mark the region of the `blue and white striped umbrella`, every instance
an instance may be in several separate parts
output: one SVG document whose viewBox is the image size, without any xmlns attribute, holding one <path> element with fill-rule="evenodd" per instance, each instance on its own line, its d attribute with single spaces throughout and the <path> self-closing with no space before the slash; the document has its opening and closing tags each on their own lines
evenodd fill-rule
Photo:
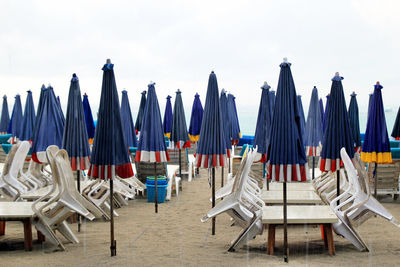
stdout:
<svg viewBox="0 0 400 267">
<path fill-rule="evenodd" d="M 351 130 L 354 143 L 355 151 L 360 153 L 361 151 L 361 138 L 360 133 L 359 116 L 359 112 L 358 105 L 355 92 L 351 93 L 351 98 L 349 106 L 348 112 L 350 123 Z"/>
<path fill-rule="evenodd" d="M 203 116 L 203 111 L 204 113 L 203 107 L 201 103 L 200 97 L 198 93 L 196 93 L 195 96 L 192 108 L 190 123 L 189 128 L 189 132 L 188 132 L 190 140 L 193 142 L 197 142 L 199 139 L 200 132 Z"/>
<path fill-rule="evenodd" d="M 303 139 L 303 144 L 306 144 L 307 139 L 305 127 L 306 127 L 306 123 L 304 111 L 301 98 L 301 95 L 297 95 L 297 99 L 300 118 L 301 131 L 302 141 Z"/>
<path fill-rule="evenodd" d="M 226 144 L 227 149 L 231 150 L 229 149 L 232 147 L 231 143 L 230 132 L 230 128 L 231 122 L 230 124 L 231 117 L 228 112 L 228 99 L 226 93 L 227 92 L 223 89 L 222 88 L 219 100 L 221 109 L 221 113 L 223 120 L 223 128 L 224 136 Z"/>
<path fill-rule="evenodd" d="M 241 137 L 241 133 L 239 123 L 236 106 L 235 99 L 235 98 L 232 94 L 228 94 L 228 100 L 227 104 L 228 108 L 227 107 L 228 112 L 228 116 L 230 117 L 229 121 L 230 125 L 229 124 L 230 132 L 230 137 L 232 145 L 237 145 Z"/>
</svg>

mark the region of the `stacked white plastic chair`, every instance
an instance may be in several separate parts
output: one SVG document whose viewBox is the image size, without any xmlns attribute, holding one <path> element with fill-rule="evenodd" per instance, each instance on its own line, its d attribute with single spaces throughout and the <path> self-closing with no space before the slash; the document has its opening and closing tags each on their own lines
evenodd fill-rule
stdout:
<svg viewBox="0 0 400 267">
<path fill-rule="evenodd" d="M 236 239 L 232 241 L 231 246 L 229 250 L 242 247 L 248 241 L 263 233 L 263 228 L 261 219 L 264 203 L 257 195 L 258 190 L 261 191 L 261 189 L 254 190 L 254 185 L 251 181 L 249 175 L 251 166 L 256 156 L 256 152 L 250 151 L 242 162 L 233 184 L 231 193 L 225 197 L 201 219 L 202 223 L 218 215 L 226 212 L 231 216 L 237 225 L 243 228 Z"/>
</svg>

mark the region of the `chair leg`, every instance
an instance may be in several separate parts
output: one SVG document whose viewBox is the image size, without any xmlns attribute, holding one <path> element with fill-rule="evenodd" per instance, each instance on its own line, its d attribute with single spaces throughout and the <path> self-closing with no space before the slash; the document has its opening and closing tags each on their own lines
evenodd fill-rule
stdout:
<svg viewBox="0 0 400 267">
<path fill-rule="evenodd" d="M 46 238 L 45 239 L 45 235 L 43 235 L 38 229 L 37 232 L 37 238 L 40 243 L 44 242 Z"/>
<path fill-rule="evenodd" d="M 329 254 L 330 256 L 335 255 L 335 248 L 333 235 L 332 224 L 325 224 L 324 226 L 326 233 L 326 237 L 328 245 L 329 250 Z"/>
<path fill-rule="evenodd" d="M 24 242 L 25 250 L 28 251 L 32 251 L 33 247 L 32 229 L 32 223 L 31 219 L 27 219 L 23 221 L 24 229 Z"/>
<path fill-rule="evenodd" d="M 0 221 L 0 236 L 2 235 L 6 235 L 5 234 L 6 221 Z"/>
<path fill-rule="evenodd" d="M 327 228 L 326 224 L 322 224 L 324 225 L 320 225 L 322 226 L 322 230 L 323 236 L 322 236 L 324 243 L 324 247 L 327 248 L 329 247 L 327 235 Z"/>
</svg>

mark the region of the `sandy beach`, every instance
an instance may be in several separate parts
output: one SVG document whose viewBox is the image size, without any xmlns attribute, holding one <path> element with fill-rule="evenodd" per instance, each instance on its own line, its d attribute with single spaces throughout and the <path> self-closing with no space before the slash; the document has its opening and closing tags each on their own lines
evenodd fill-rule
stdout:
<svg viewBox="0 0 400 267">
<path fill-rule="evenodd" d="M 55 247 L 48 243 L 39 244 L 35 239 L 34 251 L 26 252 L 23 247 L 23 228 L 21 222 L 7 222 L 6 235 L 0 237 L 0 266 L 86 266 L 249 266 L 286 266 L 282 257 L 282 229 L 278 229 L 276 235 L 276 250 L 274 256 L 266 255 L 266 246 L 267 232 L 253 240 L 245 247 L 235 252 L 227 252 L 230 242 L 239 233 L 240 228 L 230 225 L 229 217 L 225 214 L 217 217 L 216 236 L 211 236 L 211 223 L 201 223 L 200 218 L 207 212 L 211 205 L 208 199 L 211 194 L 207 178 L 207 171 L 201 170 L 201 178 L 195 178 L 191 183 L 184 181 L 183 190 L 178 197 L 173 195 L 171 201 L 159 205 L 159 214 L 154 214 L 154 205 L 142 197 L 129 201 L 129 205 L 117 210 L 119 214 L 115 221 L 117 248 L 117 257 L 110 257 L 109 244 L 109 222 L 98 220 L 91 222 L 85 222 L 80 233 L 78 233 L 76 224 L 69 225 L 80 240 L 79 244 L 66 243 L 66 251 L 52 251 Z M 323 244 L 319 227 L 289 227 L 288 231 L 289 237 L 290 259 L 288 266 L 342 266 L 346 265 L 359 266 L 394 266 L 400 263 L 400 229 L 378 216 L 370 219 L 358 229 L 371 248 L 371 252 L 360 252 L 347 240 L 334 234 L 337 255 L 330 257 Z M 389 198 L 384 198 L 382 203 L 396 218 L 400 219 L 400 200 L 394 202 Z M 36 240 L 36 229 L 32 230 Z M 219 176 L 216 185 L 220 184 Z"/>
</svg>

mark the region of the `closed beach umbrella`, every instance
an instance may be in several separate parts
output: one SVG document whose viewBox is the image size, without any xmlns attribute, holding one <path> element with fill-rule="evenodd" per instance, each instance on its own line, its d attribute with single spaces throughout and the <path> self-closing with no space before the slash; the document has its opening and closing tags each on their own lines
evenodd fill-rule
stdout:
<svg viewBox="0 0 400 267">
<path fill-rule="evenodd" d="M 197 142 L 199 139 L 201 125 L 203 117 L 203 107 L 200 99 L 200 95 L 196 92 L 192 108 L 190 123 L 189 128 L 189 132 L 188 132 L 190 140 L 193 142 Z"/>
<path fill-rule="evenodd" d="M 212 71 L 209 77 L 204 111 L 200 134 L 199 142 L 197 147 L 196 158 L 196 166 L 204 168 L 211 169 L 212 204 L 213 208 L 215 205 L 215 167 L 224 167 L 227 163 L 227 156 L 230 152 L 227 148 L 224 134 L 223 121 L 220 104 L 217 79 L 215 73 Z M 212 235 L 215 235 L 215 216 L 212 220 Z"/>
<path fill-rule="evenodd" d="M 271 119 L 273 114 L 275 103 L 275 92 L 274 90 L 270 90 L 269 93 L 270 106 L 271 110 Z"/>
<path fill-rule="evenodd" d="M 315 157 L 320 155 L 320 148 L 322 141 L 323 136 L 321 112 L 320 107 L 320 103 L 322 103 L 318 101 L 318 89 L 314 86 L 312 93 L 310 102 L 305 130 L 306 134 L 305 144 L 306 148 L 306 155 L 312 157 L 312 178 L 313 180 L 315 175 L 314 171 Z"/>
<path fill-rule="evenodd" d="M 342 83 L 343 78 L 337 72 L 335 76 L 332 80 L 332 84 L 327 109 L 328 113 L 326 119 L 326 128 L 323 138 L 320 165 L 320 170 L 323 172 L 331 171 L 333 173 L 337 170 L 337 197 L 340 193 L 340 169 L 342 166 L 340 152 L 341 148 L 345 148 L 348 155 L 351 159 L 354 157 L 355 150 L 354 149 L 354 142 L 352 137 L 351 128 L 345 101 Z"/>
<path fill-rule="evenodd" d="M 399 107 L 395 122 L 393 128 L 391 135 L 391 136 L 397 140 L 400 140 L 400 107 Z"/>
<path fill-rule="evenodd" d="M 67 111 L 66 119 L 63 136 L 62 147 L 64 149 L 68 152 L 72 170 L 77 172 L 77 188 L 79 192 L 81 192 L 80 181 L 80 171 L 85 170 L 89 168 L 90 155 L 90 151 L 88 139 L 84 114 L 78 77 L 77 77 L 75 73 L 72 76 L 68 98 Z M 81 221 L 78 215 L 78 231 L 80 231 Z"/>
<path fill-rule="evenodd" d="M 228 109 L 227 107 L 228 112 L 228 116 L 230 117 L 229 121 L 230 125 L 230 137 L 232 144 L 233 145 L 237 145 L 241 136 L 240 128 L 237 113 L 235 101 L 235 97 L 231 94 L 228 94 L 228 105 L 227 103 Z"/>
<path fill-rule="evenodd" d="M 84 115 L 85 116 L 86 128 L 89 140 L 89 144 L 92 144 L 95 133 L 95 127 L 94 123 L 91 109 L 88 98 L 87 94 L 85 92 L 82 104 L 83 105 Z"/>
<path fill-rule="evenodd" d="M 326 97 L 326 101 L 325 110 L 323 118 L 323 130 L 325 134 L 327 120 L 327 116 L 329 108 L 329 103 L 330 95 L 329 93 Z"/>
<path fill-rule="evenodd" d="M 137 147 L 137 140 L 134 126 L 130 107 L 128 95 L 126 90 L 122 90 L 121 109 L 121 117 L 124 133 L 126 144 L 129 147 Z"/>
<path fill-rule="evenodd" d="M 22 134 L 22 127 L 23 117 L 22 106 L 19 93 L 15 97 L 15 102 L 13 108 L 11 117 L 8 128 L 8 133 L 11 133 L 13 138 L 13 143 L 16 139 L 20 139 L 20 138 Z"/>
<path fill-rule="evenodd" d="M 60 115 L 64 124 L 65 124 L 65 118 L 64 114 L 62 110 L 60 98 L 61 97 L 57 96 L 57 101 Z"/>
<path fill-rule="evenodd" d="M 269 91 L 270 87 L 266 81 L 262 87 L 261 86 L 262 92 L 258 112 L 256 127 L 254 139 L 253 143 L 253 147 L 257 147 L 257 152 L 261 157 L 261 162 L 266 162 L 267 158 L 267 149 L 269 144 L 271 123 L 272 120 L 270 96 L 270 92 Z"/>
<path fill-rule="evenodd" d="M 324 110 L 323 101 L 321 97 L 319 100 L 319 104 L 321 116 L 321 120 L 322 126 L 323 128 L 323 124 Z"/>
<path fill-rule="evenodd" d="M 220 103 L 221 113 L 223 120 L 223 125 L 224 141 L 225 139 L 227 149 L 231 150 L 229 149 L 232 147 L 230 135 L 231 130 L 230 128 L 232 117 L 228 112 L 228 98 L 224 89 L 221 90 L 220 99 Z M 224 167 L 222 167 L 221 170 L 221 187 L 223 187 L 224 183 Z M 230 172 L 230 161 L 228 164 L 228 172 Z M 230 155 L 230 153 L 227 154 Z"/>
<path fill-rule="evenodd" d="M 40 94 L 39 99 L 37 110 L 36 116 L 38 117 L 38 116 L 41 112 L 43 106 L 44 96 L 46 89 L 47 89 L 44 84 L 43 84 L 40 90 Z"/>
<path fill-rule="evenodd" d="M 351 98 L 348 111 L 349 118 L 350 122 L 350 126 L 354 143 L 355 151 L 357 152 L 361 152 L 361 138 L 360 133 L 359 118 L 359 114 L 358 105 L 355 92 L 351 93 Z"/>
<path fill-rule="evenodd" d="M 392 157 L 387 129 L 381 90 L 383 87 L 378 81 L 374 87 L 374 91 L 370 108 L 370 113 L 368 117 L 367 126 L 363 145 L 361 155 L 361 160 L 367 163 L 375 163 L 375 169 L 373 173 L 375 178 L 375 198 L 377 194 L 377 180 L 376 173 L 377 165 L 379 164 L 392 163 Z"/>
<path fill-rule="evenodd" d="M 27 92 L 27 96 L 25 104 L 24 114 L 22 128 L 22 133 L 20 139 L 23 140 L 30 141 L 32 137 L 34 127 L 36 118 L 34 105 L 32 95 L 32 93 L 29 89 Z"/>
<path fill-rule="evenodd" d="M 135 124 L 136 134 L 141 131 L 141 127 L 142 123 L 143 115 L 146 104 L 146 91 L 142 91 L 141 96 L 142 94 L 141 99 L 139 107 L 138 113 Z"/>
<path fill-rule="evenodd" d="M 182 147 L 183 148 L 191 147 L 191 143 L 188 135 L 186 122 L 183 104 L 182 99 L 181 92 L 178 88 L 176 95 L 173 112 L 172 128 L 171 135 L 170 139 L 173 143 L 174 148 L 179 150 L 179 174 L 181 178 L 182 176 L 181 152 Z"/>
<path fill-rule="evenodd" d="M 7 100 L 7 96 L 5 95 L 4 94 L 3 99 L 2 110 L 0 122 L 0 134 L 7 134 L 7 132 L 10 120 L 8 106 Z"/>
<path fill-rule="evenodd" d="M 130 160 L 128 147 L 126 144 L 122 127 L 118 94 L 116 84 L 113 67 L 109 58 L 103 68 L 103 77 L 100 102 L 98 113 L 98 117 L 93 146 L 92 153 L 90 160 L 89 177 L 93 178 L 110 179 L 110 216 L 111 220 L 110 227 L 111 246 L 110 244 L 111 256 L 116 256 L 116 242 L 114 238 L 114 214 L 113 210 L 114 206 L 113 195 L 113 180 L 116 175 L 122 178 L 133 177 L 133 172 Z"/>
<path fill-rule="evenodd" d="M 155 175 L 155 212 L 158 213 L 157 186 L 157 182 L 156 163 L 161 162 L 167 162 L 169 158 L 164 138 L 160 110 L 158 101 L 154 85 L 156 84 L 151 82 L 148 86 L 148 96 L 143 114 L 143 118 L 140 133 L 139 141 L 135 157 L 135 161 L 146 162 L 154 163 Z"/>
<path fill-rule="evenodd" d="M 166 99 L 167 99 L 166 104 L 164 115 L 163 125 L 164 135 L 165 136 L 169 138 L 171 137 L 172 124 L 173 116 L 171 101 L 171 96 L 168 95 Z"/>
<path fill-rule="evenodd" d="M 306 130 L 305 132 L 306 123 L 304 111 L 301 98 L 301 95 L 297 95 L 298 106 L 300 118 L 301 134 L 303 142 L 303 144 L 306 144 Z"/>
<path fill-rule="evenodd" d="M 62 121 L 59 113 L 59 109 L 55 95 L 53 89 L 50 85 L 48 88 L 42 89 L 41 102 L 40 106 L 41 108 L 37 115 L 34 129 L 32 137 L 32 159 L 38 163 L 47 162 L 46 151 L 47 147 L 51 145 L 55 145 L 62 148 L 63 133 L 64 129 L 64 125 Z"/>
<path fill-rule="evenodd" d="M 308 177 L 308 171 L 306 171 L 306 159 L 303 142 L 301 137 L 300 118 L 295 86 L 290 68 L 291 64 L 285 58 L 283 63 L 279 64 L 281 68 L 278 83 L 273 117 L 271 127 L 270 140 L 267 151 L 267 159 L 269 162 L 269 172 L 270 178 L 283 183 L 283 204 L 284 238 L 284 258 L 287 263 L 288 260 L 287 231 L 287 211 L 286 182 L 297 181 L 306 181 Z"/>
</svg>

